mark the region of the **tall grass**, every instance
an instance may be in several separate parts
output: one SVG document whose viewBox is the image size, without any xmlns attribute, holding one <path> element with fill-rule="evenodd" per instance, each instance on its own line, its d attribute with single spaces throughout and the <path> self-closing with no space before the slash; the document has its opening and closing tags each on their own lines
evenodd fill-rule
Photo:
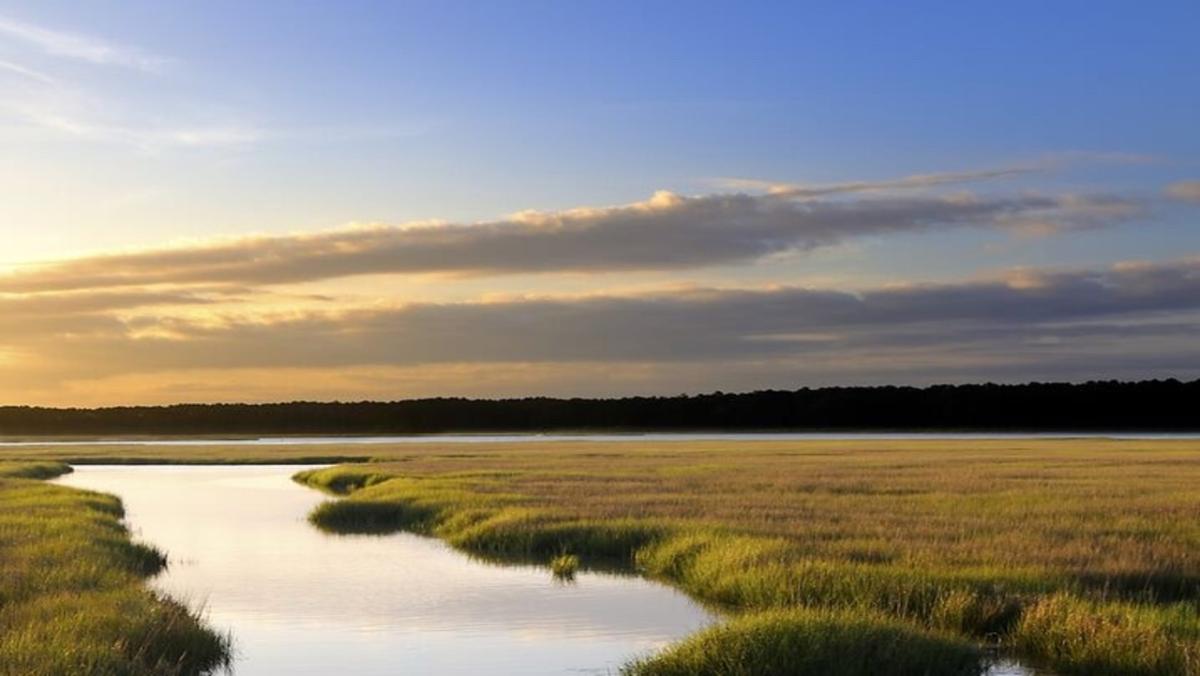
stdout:
<svg viewBox="0 0 1200 676">
<path fill-rule="evenodd" d="M 1183 675 L 1200 673 L 1200 609 L 1193 603 L 1148 606 L 1128 603 L 1105 603 L 1058 594 L 1034 602 L 1023 614 L 1014 634 L 1016 645 L 1026 653 L 1060 666 L 1061 671 L 1077 674 L 1116 675 Z"/>
<path fill-rule="evenodd" d="M 325 503 L 310 515 L 315 524 L 333 531 L 419 529 L 479 555 L 549 560 L 560 554 L 618 562 L 748 618 L 763 612 L 825 611 L 875 624 L 883 620 L 916 631 L 999 645 L 1065 673 L 1200 675 L 1196 657 L 1200 642 L 1200 448 L 1193 442 L 1069 441 L 855 442 L 720 444 L 498 445 L 409 451 L 402 463 L 319 470 L 297 478 L 316 487 L 348 487 L 349 497 Z M 787 652 L 791 623 L 772 621 L 749 634 Z M 703 652 L 724 641 L 735 654 L 745 637 L 718 631 L 678 649 Z"/>
<path fill-rule="evenodd" d="M 656 655 L 632 662 L 621 671 L 627 676 L 859 676 L 865 674 L 888 674 L 894 676 L 974 676 L 980 672 L 981 652 L 975 645 L 963 639 L 934 634 L 885 617 L 821 610 L 800 609 L 757 613 L 738 618 L 696 634 Z"/>
<path fill-rule="evenodd" d="M 50 461 L 36 462 L 0 463 L 0 479 L 9 478 L 44 479 L 48 479 L 72 472 L 72 468 L 66 463 Z"/>
<path fill-rule="evenodd" d="M 580 565 L 580 560 L 578 556 L 570 554 L 560 554 L 550 561 L 550 568 L 555 578 L 568 581 L 573 580 Z"/>
<path fill-rule="evenodd" d="M 145 588 L 143 580 L 166 565 L 165 556 L 150 546 L 132 542 L 120 520 L 123 515 L 121 503 L 113 496 L 42 483 L 30 477 L 44 478 L 70 470 L 65 465 L 0 463 L 0 606 L 0 674 L 28 676 L 99 674 L 118 676 L 181 675 L 205 673 L 228 664 L 230 641 L 206 628 L 194 612 Z"/>
</svg>

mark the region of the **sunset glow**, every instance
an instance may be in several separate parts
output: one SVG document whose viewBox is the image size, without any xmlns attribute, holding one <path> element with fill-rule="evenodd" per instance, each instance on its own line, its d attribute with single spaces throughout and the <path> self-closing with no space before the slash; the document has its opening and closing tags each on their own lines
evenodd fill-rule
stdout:
<svg viewBox="0 0 1200 676">
<path fill-rule="evenodd" d="M 905 23 L 876 16 L 873 54 L 851 54 L 836 36 L 859 22 L 835 9 L 749 12 L 732 19 L 715 7 L 695 6 L 682 18 L 667 6 L 603 14 L 600 5 L 564 5 L 513 41 L 534 6 L 457 9 L 435 5 L 359 6 L 332 19 L 320 5 L 205 3 L 189 7 L 100 2 L 76 9 L 69 3 L 9 3 L 0 8 L 0 366 L 0 403 L 78 405 L 200 401 L 666 393 L 851 384 L 1200 376 L 1200 136 L 1200 91 L 1194 85 L 1196 9 L 1182 2 L 1150 21 L 1127 10 L 1091 21 L 1067 38 L 1051 27 L 1071 12 L 1034 4 L 1045 28 L 931 9 Z M 937 56 L 911 50 L 893 62 L 889 44 L 926 43 Z M 610 64 L 623 58 L 640 64 L 613 79 Z M 653 28 L 679 19 L 686 25 L 668 34 Z M 852 102 L 838 83 L 858 82 Z M 1021 54 L 1008 49 L 1019 29 Z"/>
</svg>

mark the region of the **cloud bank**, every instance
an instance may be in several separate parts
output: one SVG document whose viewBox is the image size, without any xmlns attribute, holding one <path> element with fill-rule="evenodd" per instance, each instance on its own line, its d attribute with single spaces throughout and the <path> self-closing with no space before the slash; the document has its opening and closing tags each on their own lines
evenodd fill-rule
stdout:
<svg viewBox="0 0 1200 676">
<path fill-rule="evenodd" d="M 422 303 L 318 311 L 190 316 L 178 309 L 210 302 L 214 298 L 189 292 L 40 294 L 4 305 L 0 360 L 9 355 L 8 383 L 52 384 L 60 394 L 78 382 L 170 382 L 229 399 L 245 398 L 245 374 L 274 374 L 266 380 L 290 392 L 307 392 L 325 382 L 324 398 L 379 395 L 388 385 L 394 394 L 482 393 L 471 384 L 492 381 L 498 394 L 541 392 L 591 394 L 633 389 L 652 391 L 844 382 L 1076 378 L 1200 374 L 1200 258 L 1164 263 L 1128 263 L 1097 270 L 1017 270 L 1003 277 L 957 283 L 878 288 L 859 292 L 793 287 L 742 289 L 701 288 L 622 295 L 514 298 L 498 302 Z M 413 391 L 414 378 L 429 389 Z M 360 385 L 347 383 L 353 373 Z"/>
<path fill-rule="evenodd" d="M 1127 326 L 1131 320 L 1165 316 L 1170 333 L 1191 324 L 1183 317 L 1200 309 L 1200 258 L 1165 264 L 1127 263 L 1105 270 L 1061 271 L 1018 271 L 1001 280 L 877 289 L 857 293 L 789 287 L 766 289 L 696 289 L 657 294 L 518 299 L 499 302 L 423 304 L 232 321 L 218 325 L 152 320 L 169 338 L 158 342 L 165 350 L 156 355 L 151 341 L 138 347 L 141 357 L 174 366 L 195 362 L 222 366 L 457 362 L 466 361 L 659 361 L 771 357 L 854 347 L 934 346 L 986 340 L 1004 342 L 1144 332 L 1145 326 Z"/>
<path fill-rule="evenodd" d="M 365 275 L 476 277 L 516 274 L 613 273 L 632 270 L 683 271 L 719 265 L 740 265 L 870 237 L 971 228 L 1023 234 L 1108 227 L 1142 216 L 1151 203 L 1118 195 L 945 191 L 954 184 L 1006 178 L 1035 169 L 1017 168 L 820 186 L 745 183 L 739 192 L 686 196 L 663 191 L 644 201 L 617 206 L 523 213 L 482 223 L 416 223 L 220 240 L 88 256 L 19 268 L 0 275 L 0 401 L 50 403 L 162 403 L 193 397 L 208 400 L 387 397 L 441 395 L 610 394 L 799 386 L 809 384 L 1118 377 L 1200 376 L 1200 259 L 1125 263 L 1105 269 L 1023 269 L 984 279 L 851 290 L 788 285 L 748 288 L 671 287 L 633 292 L 599 291 L 589 279 L 585 295 L 550 294 L 440 303 L 402 302 L 379 294 L 357 302 L 338 297 L 333 284 L 305 290 L 288 286 Z M 1187 188 L 1171 188 L 1171 198 L 1186 198 Z"/>
<path fill-rule="evenodd" d="M 868 236 L 970 227 L 1042 232 L 1097 227 L 1124 221 L 1141 212 L 1141 203 L 1114 195 L 996 196 L 911 194 L 845 199 L 818 198 L 839 190 L 825 187 L 821 193 L 793 188 L 764 194 L 734 193 L 687 196 L 662 191 L 645 201 L 613 207 L 572 209 L 559 212 L 523 212 L 501 220 L 470 224 L 421 223 L 336 230 L 311 234 L 254 237 L 80 258 L 17 271 L 0 277 L 0 292 L 20 293 L 175 284 L 285 284 L 370 274 L 490 275 L 524 273 L 674 270 L 756 261 L 772 255 L 810 250 Z M 922 187 L 947 179 L 918 177 L 891 186 Z M 866 190 L 860 183 L 841 187 L 843 194 Z"/>
</svg>

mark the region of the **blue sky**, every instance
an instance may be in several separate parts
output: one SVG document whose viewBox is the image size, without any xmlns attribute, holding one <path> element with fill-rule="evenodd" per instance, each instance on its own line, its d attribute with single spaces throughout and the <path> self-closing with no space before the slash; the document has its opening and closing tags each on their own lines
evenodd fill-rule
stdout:
<svg viewBox="0 0 1200 676">
<path fill-rule="evenodd" d="M 0 2 L 0 192 L 0 224 L 8 242 L 0 261 L 16 277 L 75 262 L 86 267 L 112 251 L 150 255 L 251 236 L 306 237 L 362 223 L 391 228 L 433 219 L 453 224 L 495 223 L 520 210 L 553 211 L 638 204 L 661 189 L 691 197 L 761 191 L 769 184 L 822 185 L 1010 168 L 1030 170 L 1000 178 L 939 184 L 932 195 L 1010 200 L 1033 194 L 1058 199 L 1051 214 L 996 213 L 990 226 L 944 227 L 926 221 L 768 247 L 759 255 L 715 257 L 706 249 L 697 265 L 584 261 L 548 271 L 492 262 L 505 272 L 394 269 L 281 282 L 202 299 L 205 310 L 141 306 L 112 310 L 128 346 L 149 338 L 138 322 L 263 323 L 268 312 L 324 313 L 295 299 L 306 294 L 336 299 L 337 309 L 483 301 L 506 296 L 659 294 L 670 288 L 820 287 L 855 293 L 894 285 L 967 284 L 1029 268 L 1044 272 L 1103 270 L 1130 259 L 1165 266 L 1200 253 L 1195 201 L 1165 196 L 1166 187 L 1200 178 L 1198 5 L 1194 2 L 916 3 L 688 3 L 44 2 Z M 551 378 L 478 391 L 486 395 L 545 389 L 562 393 L 723 387 L 723 382 L 647 376 L 590 389 L 570 369 L 607 360 L 585 354 Z M 158 394 L 129 384 L 129 398 L 151 400 L 180 393 L 179 378 L 198 383 L 195 397 L 224 399 L 232 370 L 267 366 L 210 364 L 197 357 L 143 377 L 163 387 Z M 998 370 L 786 372 L 789 382 L 1033 377 L 1038 366 Z M 739 386 L 773 385 L 740 356 L 719 369 Z M 100 289 L 34 289 L 17 279 L 6 291 L 14 302 Z M 63 376 L 40 396 L 56 403 L 81 397 Z M 1186 350 L 1170 365 L 1145 370 L 1150 375 L 1196 371 Z M 408 360 L 382 355 L 360 369 L 413 368 Z M 187 284 L 158 275 L 151 290 L 179 290 Z M 654 371 L 656 360 L 632 355 L 628 368 Z M 555 365 L 525 356 L 503 360 L 549 370 Z M 1104 369 L 1076 369 L 1064 377 L 1104 376 Z M 253 396 L 286 399 L 289 391 L 273 388 Z M 490 368 L 463 357 L 455 368 Z M 8 352 L 28 355 L 29 346 L 13 343 Z M 208 286 L 232 280 L 201 274 Z M 96 372 L 88 383 L 120 375 Z M 992 362 L 1009 352 L 998 342 Z M 893 195 L 872 190 L 866 201 Z M 441 393 L 418 387 L 402 394 Z"/>
</svg>

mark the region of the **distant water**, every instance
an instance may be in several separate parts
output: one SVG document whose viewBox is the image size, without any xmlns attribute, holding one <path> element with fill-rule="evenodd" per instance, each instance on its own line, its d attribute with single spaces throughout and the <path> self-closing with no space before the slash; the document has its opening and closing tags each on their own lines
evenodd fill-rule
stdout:
<svg viewBox="0 0 1200 676">
<path fill-rule="evenodd" d="M 90 440 L 29 440 L 0 441 L 0 447 L 49 446 L 91 446 L 100 445 L 139 446 L 144 445 L 167 446 L 241 445 L 247 446 L 353 444 L 442 443 L 485 443 L 506 442 L 519 443 L 561 441 L 601 442 L 616 441 L 713 441 L 902 440 L 1054 439 L 1091 438 L 1097 439 L 1166 440 L 1174 439 L 1200 440 L 1200 432 L 1069 432 L 792 432 L 730 433 L 712 432 L 678 433 L 483 434 L 436 434 L 368 436 L 305 436 L 152 438 L 105 438 Z"/>
<path fill-rule="evenodd" d="M 151 584 L 176 598 L 203 607 L 213 627 L 233 633 L 236 676 L 355 674 L 361 676 L 404 674 L 479 675 L 615 674 L 625 660 L 654 650 L 711 623 L 715 618 L 686 596 L 670 588 L 640 578 L 583 572 L 570 585 L 555 581 L 547 568 L 524 565 L 500 566 L 479 562 L 434 539 L 410 534 L 338 536 L 323 533 L 306 522 L 306 514 L 327 496 L 289 481 L 297 466 L 177 467 L 81 466 L 58 483 L 117 494 L 125 503 L 129 525 L 137 537 L 168 553 L 171 566 Z"/>
</svg>

